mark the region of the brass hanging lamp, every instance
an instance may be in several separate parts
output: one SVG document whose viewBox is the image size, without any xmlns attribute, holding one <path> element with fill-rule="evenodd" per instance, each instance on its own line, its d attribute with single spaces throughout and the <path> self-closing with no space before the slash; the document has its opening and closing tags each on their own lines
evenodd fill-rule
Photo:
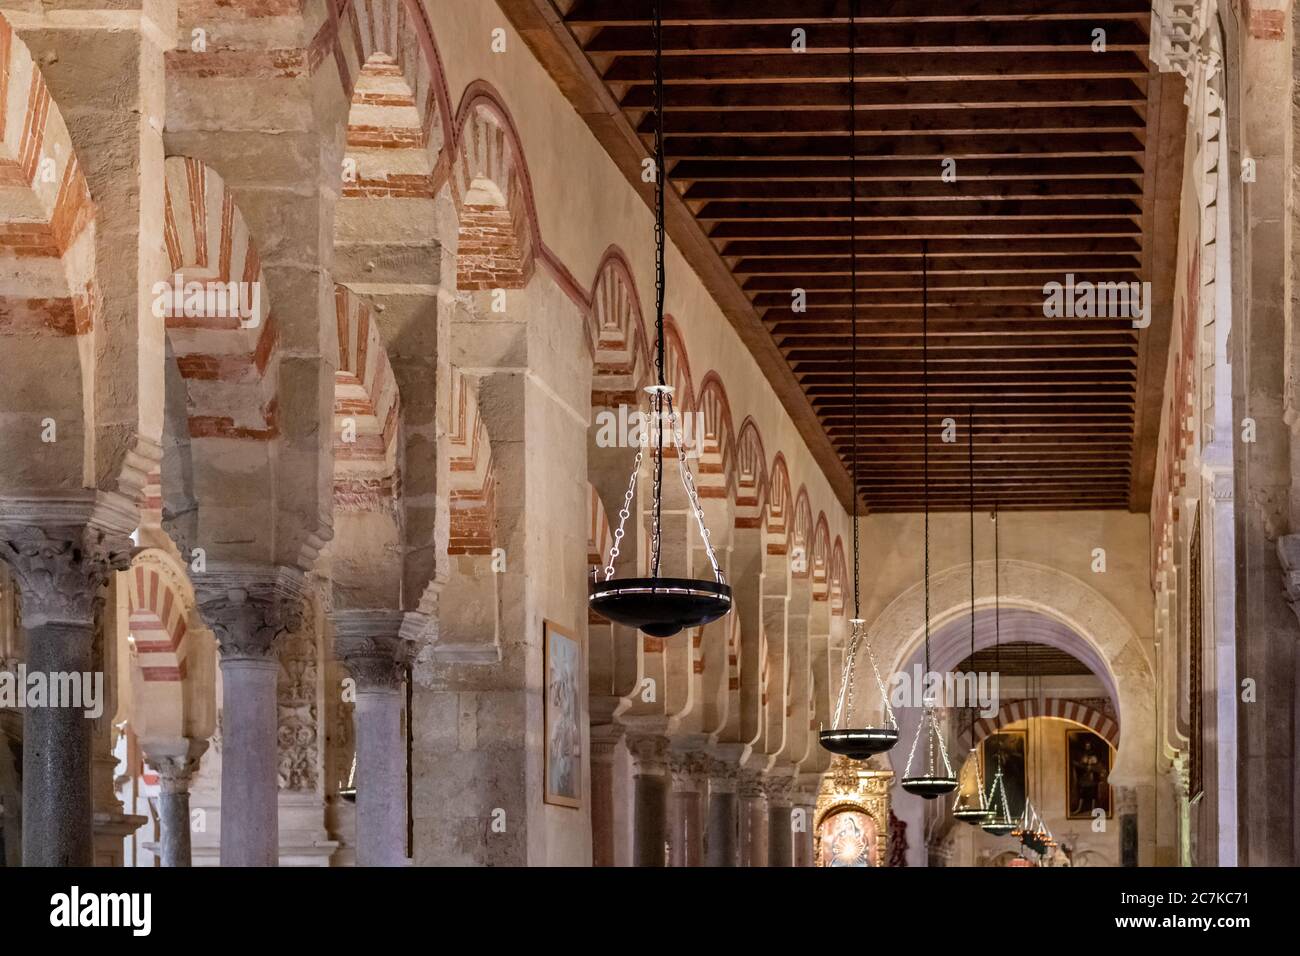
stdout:
<svg viewBox="0 0 1300 956">
<path fill-rule="evenodd" d="M 970 825 L 979 825 L 992 818 L 994 812 L 986 805 L 978 748 L 974 745 L 975 735 L 975 707 L 973 703 L 968 709 L 971 746 L 968 761 L 973 763 L 975 786 L 972 794 L 959 790 L 952 811 L 954 818 Z M 970 503 L 969 516 L 970 560 L 970 660 L 973 667 L 976 648 L 975 594 L 975 486 L 973 440 L 973 405 L 968 412 L 968 458 Z"/>
<path fill-rule="evenodd" d="M 664 314 L 665 264 L 664 190 L 666 177 L 663 140 L 662 0 L 654 0 L 653 27 L 655 40 L 654 81 L 656 200 L 656 359 L 657 383 L 644 389 L 649 395 L 653 427 L 651 437 L 653 476 L 649 569 L 648 577 L 614 578 L 615 564 L 630 513 L 644 452 L 637 453 L 602 579 L 594 568 L 589 591 L 589 608 L 608 619 L 637 629 L 652 637 L 670 637 L 685 628 L 702 626 L 727 614 L 732 608 L 732 592 L 717 561 L 692 474 L 686 465 L 682 432 L 673 403 L 673 388 L 666 383 Z M 660 577 L 662 497 L 664 461 L 664 432 L 668 429 L 675 443 L 680 477 L 712 568 L 713 580 Z"/>
<path fill-rule="evenodd" d="M 1016 828 L 1016 820 L 1012 817 L 1008 804 L 1001 756 L 999 753 L 996 771 L 989 792 L 986 804 L 993 812 L 992 816 L 980 825 L 983 830 L 993 836 L 1007 836 Z M 995 602 L 995 672 L 999 674 L 1000 684 L 1000 567 L 998 513 L 996 505 L 992 516 L 994 527 Z"/>
<path fill-rule="evenodd" d="M 956 790 L 960 783 L 954 775 L 936 712 L 936 701 L 927 695 L 901 784 L 905 791 L 931 800 Z M 922 424 L 923 454 L 924 553 L 924 650 L 925 668 L 923 680 L 930 674 L 930 634 L 929 471 L 928 319 L 928 240 L 922 242 L 923 318 L 922 341 L 923 363 L 923 420 Z M 927 742 L 924 773 L 912 775 L 912 767 L 922 736 Z"/>
<path fill-rule="evenodd" d="M 850 3 L 849 43 L 850 49 L 850 112 L 851 118 L 850 153 L 851 335 L 851 387 L 852 433 L 851 467 L 853 488 L 853 617 L 850 622 L 852 629 L 845 655 L 840 688 L 831 728 L 819 730 L 819 744 L 828 751 L 857 761 L 891 750 L 899 738 L 898 725 L 871 646 L 865 635 L 865 623 L 860 616 L 859 580 L 860 548 L 858 517 L 858 399 L 857 376 L 858 354 L 857 315 L 856 192 L 856 73 L 854 64 L 856 43 L 856 0 Z M 858 726 L 853 722 L 857 656 L 864 647 L 882 704 L 883 722 L 870 726 Z"/>
</svg>

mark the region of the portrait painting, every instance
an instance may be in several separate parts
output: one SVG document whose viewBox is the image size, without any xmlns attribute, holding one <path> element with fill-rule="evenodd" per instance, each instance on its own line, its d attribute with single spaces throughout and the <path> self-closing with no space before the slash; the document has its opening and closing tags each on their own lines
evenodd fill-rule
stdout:
<svg viewBox="0 0 1300 956">
<path fill-rule="evenodd" d="M 576 808 L 580 805 L 582 778 L 581 715 L 580 701 L 582 666 L 581 646 L 569 633 L 550 622 L 544 622 L 545 694 L 544 698 L 545 780 L 544 803 Z"/>
<path fill-rule="evenodd" d="M 1089 730 L 1066 730 L 1066 771 L 1067 817 L 1073 819 L 1091 819 L 1098 809 L 1104 811 L 1105 817 L 1110 818 L 1113 812 L 1109 775 L 1112 757 L 1111 746 L 1106 740 Z"/>
<path fill-rule="evenodd" d="M 990 735 L 983 740 L 983 764 L 984 784 L 986 796 L 991 792 L 996 771 L 1001 764 L 1008 809 L 1012 818 L 1017 820 L 1023 812 L 1026 788 L 1026 736 L 1024 731 L 1002 731 Z"/>
<path fill-rule="evenodd" d="M 819 829 L 820 867 L 873 867 L 881 865 L 877 859 L 878 843 L 878 831 L 874 819 L 868 814 L 859 810 L 847 808 L 830 814 L 822 820 Z"/>
</svg>

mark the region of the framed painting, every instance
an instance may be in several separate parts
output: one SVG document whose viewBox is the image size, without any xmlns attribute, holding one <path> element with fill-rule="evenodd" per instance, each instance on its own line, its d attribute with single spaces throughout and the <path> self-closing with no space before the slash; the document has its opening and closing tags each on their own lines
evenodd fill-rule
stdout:
<svg viewBox="0 0 1300 956">
<path fill-rule="evenodd" d="M 992 786 L 1000 759 L 1008 808 L 1013 819 L 1018 819 L 1024 810 L 1026 786 L 1026 735 L 1023 730 L 995 732 L 982 741 L 984 786 L 987 795 Z"/>
<path fill-rule="evenodd" d="M 1066 729 L 1066 769 L 1067 817 L 1071 819 L 1092 819 L 1097 808 L 1103 810 L 1107 819 L 1113 817 L 1113 804 L 1109 778 L 1112 756 L 1111 747 L 1107 741 L 1089 730 L 1072 730 Z"/>
<path fill-rule="evenodd" d="M 545 745 L 544 768 L 544 803 L 574 808 L 580 807 L 582 781 L 581 704 L 582 651 L 579 642 L 567 631 L 548 621 L 544 621 L 544 733 Z"/>
<path fill-rule="evenodd" d="M 874 867 L 880 865 L 877 855 L 879 841 L 877 827 L 873 818 L 864 811 L 852 808 L 845 808 L 833 812 L 824 817 L 820 824 L 818 845 L 821 858 L 816 864 L 823 867 Z"/>
</svg>

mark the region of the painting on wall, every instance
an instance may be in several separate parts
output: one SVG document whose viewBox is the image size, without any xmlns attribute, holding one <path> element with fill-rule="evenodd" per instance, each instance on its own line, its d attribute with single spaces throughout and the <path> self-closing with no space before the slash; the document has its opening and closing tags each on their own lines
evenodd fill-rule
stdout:
<svg viewBox="0 0 1300 956">
<path fill-rule="evenodd" d="M 544 650 L 545 674 L 544 720 L 545 755 L 544 772 L 544 801 L 550 804 L 577 808 L 580 804 L 582 777 L 581 716 L 580 698 L 582 667 L 580 644 L 567 632 L 548 621 L 544 623 Z"/>
<path fill-rule="evenodd" d="M 825 867 L 874 867 L 880 864 L 876 858 L 879 845 L 877 827 L 872 817 L 861 810 L 846 808 L 827 815 L 820 824 L 819 843 L 821 858 L 817 865 Z"/>
<path fill-rule="evenodd" d="M 1110 745 L 1106 740 L 1089 730 L 1066 730 L 1066 769 L 1067 817 L 1073 819 L 1091 819 L 1097 809 L 1103 810 L 1107 819 L 1113 816 L 1111 788 L 1109 782 L 1112 753 Z"/>
<path fill-rule="evenodd" d="M 1000 758 L 1008 808 L 1013 819 L 1017 819 L 1023 813 L 1026 788 L 1026 735 L 1024 731 L 1003 731 L 991 734 L 982 741 L 983 751 L 984 785 L 987 792 L 991 789 Z"/>
</svg>

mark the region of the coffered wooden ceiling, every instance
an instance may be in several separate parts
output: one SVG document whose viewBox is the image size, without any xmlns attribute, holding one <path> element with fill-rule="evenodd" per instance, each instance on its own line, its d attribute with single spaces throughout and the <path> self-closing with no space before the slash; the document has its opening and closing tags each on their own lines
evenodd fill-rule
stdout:
<svg viewBox="0 0 1300 956">
<path fill-rule="evenodd" d="M 1150 0 L 860 0 L 857 33 L 857 225 L 859 336 L 859 490 L 870 511 L 918 511 L 922 498 L 921 246 L 928 239 L 930 259 L 931 508 L 962 509 L 969 503 L 964 420 L 974 408 L 977 499 L 982 508 L 1148 509 L 1168 341 L 1183 121 L 1180 78 L 1164 79 L 1147 62 Z M 850 483 L 850 240 L 848 0 L 664 0 L 665 148 L 670 177 L 669 230 L 749 346 L 845 501 Z M 503 8 L 627 176 L 651 200 L 639 166 L 652 147 L 653 45 L 651 0 L 499 0 Z M 1070 274 L 1082 280 L 1153 282 L 1153 325 L 1139 332 L 1128 319 L 1045 318 L 1043 285 Z M 943 443 L 939 419 L 960 421 L 957 443 Z M 793 310 L 794 289 L 806 290 L 807 311 Z M 955 161 L 956 181 L 943 180 L 944 160 Z M 794 30 L 803 30 L 806 52 L 793 51 Z"/>
</svg>

